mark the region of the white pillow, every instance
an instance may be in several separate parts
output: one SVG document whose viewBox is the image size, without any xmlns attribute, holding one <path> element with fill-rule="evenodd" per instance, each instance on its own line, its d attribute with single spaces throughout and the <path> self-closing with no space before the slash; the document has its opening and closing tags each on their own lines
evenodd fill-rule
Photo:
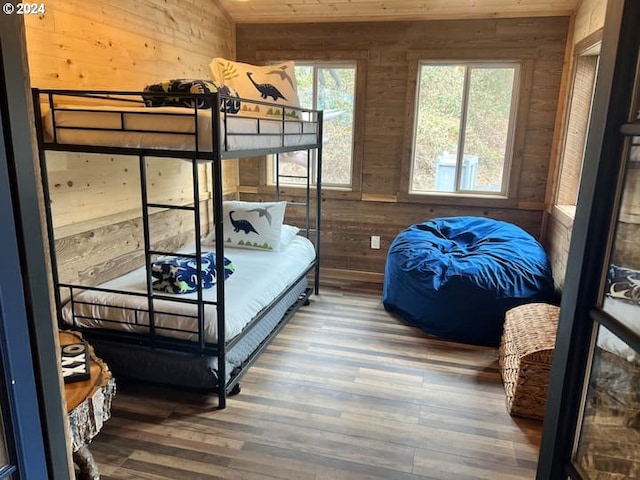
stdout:
<svg viewBox="0 0 640 480">
<path fill-rule="evenodd" d="M 294 68 L 294 62 L 290 61 L 279 64 L 264 66 L 259 66 L 233 61 L 218 57 L 213 59 L 209 66 L 212 79 L 220 85 L 224 85 L 237 93 L 241 98 L 273 103 L 283 106 L 299 107 L 300 103 L 297 94 L 297 86 Z M 282 119 L 282 110 L 265 105 L 259 105 L 243 102 L 239 114 L 240 115 L 273 118 Z M 297 111 L 285 109 L 285 117 L 295 119 L 299 116 Z"/>
<path fill-rule="evenodd" d="M 257 249 L 265 251 L 279 251 L 281 247 L 282 228 L 286 206 L 286 201 L 276 202 L 259 202 L 225 201 L 223 205 L 223 229 L 226 246 L 241 248 Z M 202 243 L 211 245 L 215 243 L 215 230 L 212 229 Z"/>
<path fill-rule="evenodd" d="M 281 250 L 289 244 L 301 230 L 297 227 L 287 224 L 283 224 L 281 229 L 280 246 Z M 203 246 L 215 246 L 215 231 L 212 229 L 206 237 L 202 241 Z"/>
<path fill-rule="evenodd" d="M 295 237 L 299 233 L 300 229 L 294 226 L 283 224 L 281 232 L 281 242 L 280 246 L 282 248 L 288 245 Z"/>
</svg>

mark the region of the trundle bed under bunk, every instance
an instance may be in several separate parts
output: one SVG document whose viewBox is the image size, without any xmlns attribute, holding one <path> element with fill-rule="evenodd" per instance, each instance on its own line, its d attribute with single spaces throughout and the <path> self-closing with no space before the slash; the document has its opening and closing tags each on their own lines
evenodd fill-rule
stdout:
<svg viewBox="0 0 640 480">
<path fill-rule="evenodd" d="M 239 103 L 267 105 L 271 104 L 228 96 L 219 92 L 202 94 L 171 93 L 172 97 L 188 99 L 191 107 L 146 107 L 140 103 L 141 92 L 53 90 L 33 89 L 37 137 L 43 185 L 56 308 L 60 328 L 80 331 L 118 375 L 217 392 L 219 408 L 225 408 L 227 396 L 239 392 L 239 380 L 272 339 L 314 291 L 318 294 L 319 272 L 322 135 L 322 111 L 278 106 L 270 118 L 234 114 Z M 47 151 L 129 155 L 138 158 L 144 244 L 144 265 L 122 276 L 96 286 L 61 282 L 58 270 L 55 234 L 47 169 Z M 255 157 L 295 151 L 307 151 L 306 200 L 292 204 L 304 212 L 300 236 L 289 226 L 283 224 L 282 247 L 273 251 L 227 247 L 229 232 L 224 227 L 225 218 L 235 213 L 224 209 L 222 161 Z M 151 202 L 148 194 L 147 157 L 179 159 L 191 163 L 193 200 L 186 205 Z M 172 209 L 193 212 L 193 241 L 174 252 L 155 249 L 149 212 Z M 166 260 L 172 270 L 176 260 L 193 266 L 191 293 L 177 294 L 154 290 L 158 264 Z M 207 225 L 202 225 L 199 169 L 201 162 L 211 163 L 210 183 L 213 220 L 206 244 L 202 239 Z M 274 204 L 281 203 L 279 163 L 275 161 Z M 236 214 L 231 220 L 236 233 L 249 233 L 249 227 Z M 254 205 L 252 211 L 271 224 L 271 210 Z M 144 92 L 146 99 L 160 94 Z M 196 288 L 209 282 L 213 288 Z M 285 227 L 290 237 L 285 241 Z M 314 278 L 310 287 L 308 277 Z"/>
</svg>

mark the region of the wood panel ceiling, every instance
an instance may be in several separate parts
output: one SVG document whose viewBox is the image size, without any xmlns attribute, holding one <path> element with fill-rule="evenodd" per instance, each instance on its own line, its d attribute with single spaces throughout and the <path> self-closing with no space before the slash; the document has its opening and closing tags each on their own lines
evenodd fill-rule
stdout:
<svg viewBox="0 0 640 480">
<path fill-rule="evenodd" d="M 240 23 L 303 23 L 357 21 L 430 20 L 449 19 L 491 18 L 546 16 L 559 16 L 572 14 L 580 0 L 381 0 L 218 0 L 219 4 L 228 12 L 233 21 Z"/>
</svg>

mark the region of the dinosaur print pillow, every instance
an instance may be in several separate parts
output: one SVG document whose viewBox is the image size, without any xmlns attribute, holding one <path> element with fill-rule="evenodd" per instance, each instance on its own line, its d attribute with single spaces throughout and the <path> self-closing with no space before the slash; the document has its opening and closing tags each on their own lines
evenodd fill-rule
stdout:
<svg viewBox="0 0 640 480">
<path fill-rule="evenodd" d="M 225 201 L 223 205 L 223 215 L 224 219 L 223 226 L 225 242 L 225 246 L 241 248 L 256 249 L 264 251 L 281 251 L 281 234 L 286 206 L 286 202 L 259 202 Z M 212 230 L 203 241 L 203 244 L 211 245 L 215 244 L 215 232 Z"/>
<path fill-rule="evenodd" d="M 236 92 L 242 99 L 273 103 L 283 106 L 299 107 L 300 103 L 297 94 L 297 86 L 294 69 L 294 62 L 290 61 L 278 64 L 265 66 L 258 66 L 227 60 L 223 58 L 214 58 L 209 65 L 213 81 L 219 85 L 223 85 Z M 268 105 L 261 105 L 243 102 L 240 110 L 239 115 L 282 119 L 282 109 Z M 297 119 L 299 115 L 298 111 L 285 109 L 285 118 Z"/>
<path fill-rule="evenodd" d="M 151 264 L 151 272 L 153 280 L 153 290 L 169 293 L 180 294 L 195 292 L 197 289 L 197 266 L 195 258 L 176 256 L 166 256 L 159 258 Z M 215 253 L 211 252 L 202 252 L 200 259 L 201 271 L 201 285 L 203 289 L 211 288 L 216 283 L 216 264 Z M 225 256 L 224 261 L 225 280 L 234 273 L 235 269 L 233 263 Z"/>
</svg>

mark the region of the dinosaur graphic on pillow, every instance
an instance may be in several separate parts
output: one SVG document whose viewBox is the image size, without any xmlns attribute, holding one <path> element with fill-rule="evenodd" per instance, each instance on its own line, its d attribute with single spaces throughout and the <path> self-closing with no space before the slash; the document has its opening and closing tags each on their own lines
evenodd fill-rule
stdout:
<svg viewBox="0 0 640 480">
<path fill-rule="evenodd" d="M 249 210 L 247 210 L 248 214 L 250 212 L 257 212 L 259 217 L 259 218 L 264 217 L 265 217 L 270 227 L 272 223 L 272 217 L 270 213 L 269 214 L 268 209 L 273 207 L 273 205 L 270 205 L 263 208 L 256 208 Z"/>
<path fill-rule="evenodd" d="M 279 90 L 273 84 L 267 83 L 258 83 L 252 78 L 253 72 L 247 72 L 246 74 L 249 79 L 254 86 L 261 94 L 261 98 L 266 99 L 271 96 L 273 100 L 275 102 L 280 98 L 286 101 L 287 100 Z"/>
<path fill-rule="evenodd" d="M 233 210 L 229 212 L 229 216 L 231 223 L 234 228 L 234 232 L 238 234 L 241 230 L 246 234 L 253 232 L 259 235 L 259 234 L 252 224 L 248 221 L 244 219 L 234 219 L 232 215 L 236 212 Z"/>
</svg>

